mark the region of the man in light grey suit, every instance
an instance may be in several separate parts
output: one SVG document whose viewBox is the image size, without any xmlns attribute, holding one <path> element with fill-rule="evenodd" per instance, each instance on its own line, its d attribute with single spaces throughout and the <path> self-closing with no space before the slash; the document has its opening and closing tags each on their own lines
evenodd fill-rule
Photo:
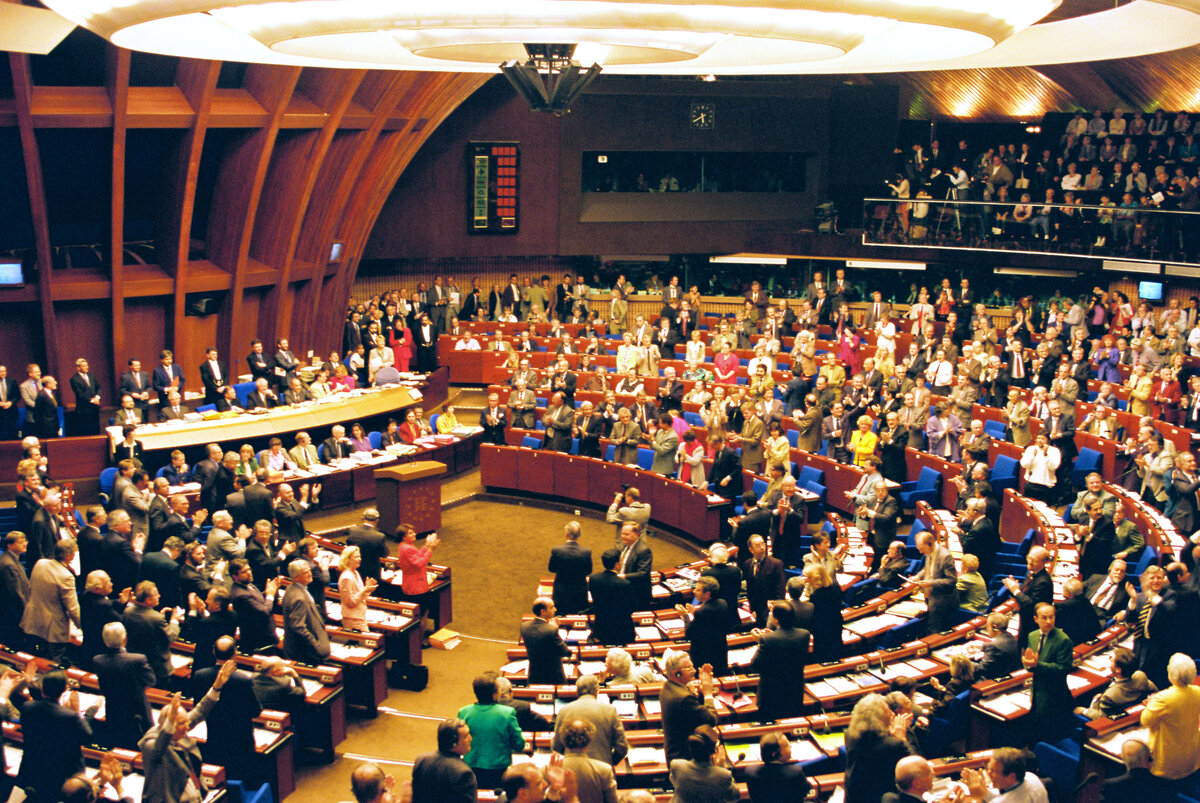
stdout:
<svg viewBox="0 0 1200 803">
<path fill-rule="evenodd" d="M 314 581 L 311 565 L 306 560 L 298 559 L 289 564 L 288 571 L 292 581 L 285 593 L 282 602 L 285 630 L 283 645 L 285 657 L 312 665 L 320 665 L 331 653 L 330 643 L 321 615 L 306 587 Z"/>
<path fill-rule="evenodd" d="M 564 753 L 564 748 L 570 748 L 567 738 L 570 727 L 577 719 L 592 724 L 594 731 L 583 753 L 590 758 L 615 766 L 627 755 L 629 748 L 623 727 L 615 708 L 612 704 L 598 700 L 599 679 L 594 675 L 582 675 L 576 682 L 578 698 L 564 706 L 557 715 L 553 748 L 556 752 Z"/>
<path fill-rule="evenodd" d="M 944 547 L 937 543 L 932 533 L 925 531 L 917 536 L 917 548 L 925 557 L 925 564 L 916 582 L 925 595 L 928 612 L 927 622 L 930 633 L 939 633 L 954 626 L 953 615 L 958 606 L 958 595 L 956 585 L 957 576 L 953 557 Z"/>
<path fill-rule="evenodd" d="M 37 561 L 31 574 L 29 596 L 20 624 L 21 629 L 28 635 L 39 655 L 60 664 L 70 640 L 69 622 L 81 628 L 80 609 L 75 586 L 75 577 L 69 566 L 76 553 L 76 541 L 62 538 L 56 545 L 53 557 L 45 557 Z"/>
</svg>

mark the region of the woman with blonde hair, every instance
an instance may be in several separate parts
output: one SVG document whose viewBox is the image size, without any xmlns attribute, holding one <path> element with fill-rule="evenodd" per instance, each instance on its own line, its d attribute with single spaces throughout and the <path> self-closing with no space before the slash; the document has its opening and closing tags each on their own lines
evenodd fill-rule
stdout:
<svg viewBox="0 0 1200 803">
<path fill-rule="evenodd" d="M 872 429 L 873 420 L 870 416 L 862 415 L 856 421 L 857 428 L 851 435 L 849 447 L 853 457 L 853 465 L 860 467 L 866 466 L 868 458 L 874 456 L 878 442 L 878 436 Z"/>
<path fill-rule="evenodd" d="M 364 582 L 358 570 L 362 561 L 361 552 L 358 546 L 347 546 L 340 555 L 338 562 L 339 575 L 338 582 L 343 628 L 361 631 L 367 630 L 366 618 L 368 597 L 377 586 L 377 581 L 373 578 L 369 578 Z"/>
<path fill-rule="evenodd" d="M 911 714 L 894 715 L 884 698 L 878 694 L 867 694 L 854 705 L 845 737 L 846 757 L 845 784 L 845 803 L 875 803 L 894 789 L 895 767 L 900 760 L 911 754 L 904 739 L 911 720 Z"/>
</svg>

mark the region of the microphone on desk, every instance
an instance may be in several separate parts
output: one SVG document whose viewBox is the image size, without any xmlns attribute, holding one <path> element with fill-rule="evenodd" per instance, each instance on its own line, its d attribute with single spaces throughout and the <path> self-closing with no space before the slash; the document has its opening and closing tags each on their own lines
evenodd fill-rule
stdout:
<svg viewBox="0 0 1200 803">
<path fill-rule="evenodd" d="M 733 699 L 736 700 L 743 698 L 745 696 L 740 687 L 740 682 L 736 673 L 733 675 L 733 679 L 735 688 L 733 695 Z"/>
</svg>

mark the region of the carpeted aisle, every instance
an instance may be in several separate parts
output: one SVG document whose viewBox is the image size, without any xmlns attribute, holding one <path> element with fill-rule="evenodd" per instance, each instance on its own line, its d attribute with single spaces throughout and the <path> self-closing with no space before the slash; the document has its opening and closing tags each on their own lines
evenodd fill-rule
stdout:
<svg viewBox="0 0 1200 803">
<path fill-rule="evenodd" d="M 615 527 L 603 521 L 603 512 L 560 510 L 534 500 L 497 501 L 489 496 L 444 509 L 440 536 L 444 542 L 435 553 L 435 563 L 451 565 L 453 572 L 454 629 L 466 637 L 454 651 L 425 649 L 423 659 L 430 672 L 430 684 L 422 693 L 392 690 L 379 717 L 373 720 L 350 719 L 346 741 L 338 748 L 339 757 L 330 765 L 298 768 L 298 790 L 287 798 L 288 803 L 349 800 L 349 774 L 361 760 L 375 759 L 400 782 L 409 779 L 409 765 L 420 754 L 435 749 L 436 724 L 473 700 L 470 684 L 476 674 L 504 664 L 506 648 L 518 642 L 521 617 L 529 612 L 539 579 L 548 575 L 546 568 L 551 548 L 564 540 L 563 527 L 573 519 L 580 521 L 583 532 L 580 543 L 592 550 L 595 569 L 600 569 L 599 555 L 614 542 Z M 672 539 L 651 538 L 656 569 L 694 560 L 699 550 Z M 316 531 L 357 523 L 359 512 L 344 510 L 307 516 L 307 528 Z M 443 487 L 443 502 L 479 489 L 477 472 L 447 482 Z"/>
</svg>

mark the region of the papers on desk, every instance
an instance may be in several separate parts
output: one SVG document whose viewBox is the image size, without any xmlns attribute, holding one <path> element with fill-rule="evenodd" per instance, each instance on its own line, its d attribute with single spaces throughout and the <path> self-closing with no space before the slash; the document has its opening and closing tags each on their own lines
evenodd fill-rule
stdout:
<svg viewBox="0 0 1200 803">
<path fill-rule="evenodd" d="M 606 664 L 604 660 L 598 661 L 580 661 L 578 665 L 580 674 L 583 675 L 596 675 L 602 679 Z"/>
<path fill-rule="evenodd" d="M 192 657 L 183 654 L 172 652 L 169 656 L 169 660 L 170 668 L 175 671 L 188 666 L 192 663 Z"/>
<path fill-rule="evenodd" d="M 472 435 L 483 432 L 483 428 L 479 426 L 461 426 L 462 425 L 452 430 L 450 433 L 459 438 L 466 438 Z"/>
<path fill-rule="evenodd" d="M 658 619 L 658 628 L 667 634 L 673 631 L 682 631 L 685 627 L 684 620 L 680 617 L 674 617 L 676 618 Z"/>
<path fill-rule="evenodd" d="M 682 577 L 663 578 L 663 584 L 669 591 L 679 593 L 688 592 L 691 588 L 691 583 L 686 579 Z"/>
<path fill-rule="evenodd" d="M 1092 684 L 1092 680 L 1090 678 L 1080 675 L 1072 673 L 1067 675 L 1067 683 L 1068 687 L 1073 693 Z"/>
<path fill-rule="evenodd" d="M 317 680 L 312 678 L 301 678 L 300 681 L 305 692 L 306 696 L 315 694 L 319 692 L 324 688 L 324 684 Z"/>
<path fill-rule="evenodd" d="M 559 634 L 564 642 L 573 643 L 586 642 L 590 636 L 592 630 L 585 628 L 559 628 Z"/>
<path fill-rule="evenodd" d="M 1131 729 L 1119 730 L 1102 737 L 1097 737 L 1091 740 L 1094 745 L 1110 755 L 1120 757 L 1123 743 L 1130 739 L 1137 739 L 1149 744 L 1149 729 L 1140 727 Z"/>
<path fill-rule="evenodd" d="M 642 700 L 643 706 L 647 716 L 661 716 L 661 704 L 658 698 L 654 697 L 650 698 L 643 698 Z"/>
<path fill-rule="evenodd" d="M 501 667 L 501 673 L 507 675 L 514 675 L 528 672 L 529 662 L 527 659 L 523 659 L 505 664 Z"/>
<path fill-rule="evenodd" d="M 900 678 L 911 678 L 916 679 L 922 677 L 922 670 L 918 669 L 910 664 L 902 661 L 895 663 L 885 665 L 882 669 L 876 666 L 872 666 L 869 670 L 870 673 L 881 681 L 890 683 L 893 680 Z"/>
<path fill-rule="evenodd" d="M 660 747 L 638 746 L 629 748 L 627 759 L 631 767 L 662 765 L 666 764 L 665 749 Z"/>
<path fill-rule="evenodd" d="M 692 583 L 699 579 L 700 575 L 699 570 L 689 567 L 679 569 L 676 573 L 676 577 L 681 578 Z"/>
<path fill-rule="evenodd" d="M 927 609 L 926 605 L 922 602 L 910 599 L 905 599 L 893 605 L 887 609 L 889 613 L 908 618 L 916 618 L 924 614 Z"/>
<path fill-rule="evenodd" d="M 620 718 L 625 719 L 636 719 L 638 715 L 638 707 L 636 698 L 622 698 L 606 697 L 607 701 L 612 705 Z M 603 694 L 599 697 L 606 698 Z"/>
<path fill-rule="evenodd" d="M 1023 689 L 998 695 L 980 701 L 979 705 L 983 708 L 1005 718 L 1022 715 L 1028 712 L 1031 706 L 1030 691 Z"/>
<path fill-rule="evenodd" d="M 753 644 L 749 646 L 728 650 L 728 662 L 730 666 L 744 667 L 748 667 L 751 663 L 758 649 L 758 644 Z"/>
<path fill-rule="evenodd" d="M 651 625 L 635 626 L 635 638 L 640 641 L 654 641 L 660 639 L 662 634 L 658 627 Z"/>
<path fill-rule="evenodd" d="M 532 711 L 548 719 L 553 720 L 556 714 L 554 704 L 544 702 L 534 701 L 529 704 Z"/>
<path fill-rule="evenodd" d="M 843 625 L 843 630 L 862 636 L 866 636 L 907 622 L 909 618 L 886 611 L 874 616 L 864 617 L 855 621 L 847 622 Z"/>
<path fill-rule="evenodd" d="M 327 475 L 334 473 L 337 469 L 331 466 L 320 464 L 310 464 L 308 471 L 312 474 L 319 476 Z"/>
<path fill-rule="evenodd" d="M 373 651 L 372 649 L 364 646 L 347 644 L 338 642 L 331 643 L 331 657 L 339 660 L 364 659 L 370 656 Z"/>
<path fill-rule="evenodd" d="M 404 455 L 411 454 L 420 451 L 418 447 L 414 445 L 403 443 L 396 443 L 387 447 L 386 450 L 389 454 Z"/>
</svg>

